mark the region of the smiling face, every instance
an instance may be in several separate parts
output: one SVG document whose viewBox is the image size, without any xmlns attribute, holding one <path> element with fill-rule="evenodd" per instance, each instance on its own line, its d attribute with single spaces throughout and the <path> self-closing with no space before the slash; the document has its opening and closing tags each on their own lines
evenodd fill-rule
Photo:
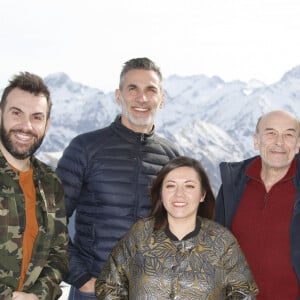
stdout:
<svg viewBox="0 0 300 300">
<path fill-rule="evenodd" d="M 300 144 L 299 137 L 299 123 L 293 116 L 285 112 L 279 111 L 274 111 L 263 116 L 258 125 L 257 132 L 254 136 L 254 146 L 256 150 L 259 150 L 262 161 L 262 172 L 271 169 L 279 169 L 286 173 L 296 153 L 298 153 Z"/>
<path fill-rule="evenodd" d="M 164 98 L 161 88 L 161 82 L 156 72 L 151 70 L 137 69 L 132 69 L 125 74 L 121 89 L 116 90 L 116 98 L 118 103 L 122 108 L 122 112 L 121 121 L 124 126 L 136 132 L 146 133 L 151 131 L 153 127 L 157 109 L 162 106 Z"/>
<path fill-rule="evenodd" d="M 49 120 L 47 120 L 48 105 L 46 97 L 42 95 L 35 95 L 15 87 L 7 96 L 5 105 L 1 114 L 1 150 L 10 163 L 13 160 L 24 160 L 28 158 L 38 149 L 42 142 L 49 124 Z"/>
<path fill-rule="evenodd" d="M 193 168 L 189 167 L 179 167 L 169 172 L 163 180 L 162 189 L 161 195 L 163 204 L 167 212 L 168 220 L 169 223 L 175 223 L 173 222 L 179 219 L 188 222 L 195 222 L 197 214 L 199 204 L 204 201 L 205 195 L 202 189 L 200 181 L 199 176 Z"/>
</svg>

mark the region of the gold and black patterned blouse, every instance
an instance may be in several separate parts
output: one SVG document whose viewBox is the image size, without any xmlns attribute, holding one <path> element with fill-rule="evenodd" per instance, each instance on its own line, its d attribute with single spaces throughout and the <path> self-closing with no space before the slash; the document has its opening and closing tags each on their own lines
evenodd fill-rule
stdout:
<svg viewBox="0 0 300 300">
<path fill-rule="evenodd" d="M 157 299 L 195 300 L 208 299 L 254 299 L 258 292 L 257 288 L 245 258 L 237 242 L 229 230 L 212 221 L 202 218 L 197 223 L 196 229 L 182 240 L 177 240 L 169 230 L 153 232 L 154 221 L 150 219 L 145 219 L 138 221 L 117 245 L 113 250 L 102 272 L 96 282 L 96 294 L 99 299 L 128 299 L 132 300 Z"/>
</svg>

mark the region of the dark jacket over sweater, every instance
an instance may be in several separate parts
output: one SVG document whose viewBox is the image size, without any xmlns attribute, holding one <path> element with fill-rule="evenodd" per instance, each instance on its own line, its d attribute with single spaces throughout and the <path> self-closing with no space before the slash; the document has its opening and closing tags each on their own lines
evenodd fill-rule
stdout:
<svg viewBox="0 0 300 300">
<path fill-rule="evenodd" d="M 254 157 L 241 162 L 229 163 L 222 162 L 220 166 L 222 184 L 216 200 L 216 221 L 225 226 L 230 228 L 234 216 L 238 207 L 247 183 L 249 179 L 246 175 L 245 171 L 256 157 Z M 297 167 L 296 175 L 294 182 L 296 189 L 296 196 L 293 214 L 290 227 L 291 253 L 292 264 L 298 279 L 300 285 L 300 156 L 296 155 Z"/>
<path fill-rule="evenodd" d="M 150 212 L 151 204 L 148 192 L 152 180 L 160 169 L 171 159 L 180 155 L 171 143 L 159 137 L 153 133 L 147 134 L 135 133 L 122 125 L 119 115 L 112 124 L 105 128 L 80 135 L 73 139 L 70 144 L 65 150 L 56 170 L 64 185 L 67 215 L 69 219 L 76 208 L 75 229 L 75 237 L 70 246 L 70 273 L 67 281 L 76 287 L 80 287 L 92 277 L 97 277 L 116 242 L 124 235 L 140 216 L 147 216 Z"/>
</svg>

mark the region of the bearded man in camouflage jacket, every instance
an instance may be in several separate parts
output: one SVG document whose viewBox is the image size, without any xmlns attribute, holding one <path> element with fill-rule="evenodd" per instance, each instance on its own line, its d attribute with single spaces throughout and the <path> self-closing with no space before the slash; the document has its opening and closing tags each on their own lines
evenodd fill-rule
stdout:
<svg viewBox="0 0 300 300">
<path fill-rule="evenodd" d="M 52 169 L 33 156 L 36 150 L 40 147 L 48 127 L 51 108 L 51 103 L 49 90 L 41 78 L 33 74 L 26 72 L 18 75 L 13 78 L 3 92 L 0 105 L 1 112 L 0 151 L 0 285 L 0 299 L 18 300 L 57 299 L 62 294 L 59 285 L 68 271 L 67 245 L 68 241 L 62 185 Z"/>
</svg>

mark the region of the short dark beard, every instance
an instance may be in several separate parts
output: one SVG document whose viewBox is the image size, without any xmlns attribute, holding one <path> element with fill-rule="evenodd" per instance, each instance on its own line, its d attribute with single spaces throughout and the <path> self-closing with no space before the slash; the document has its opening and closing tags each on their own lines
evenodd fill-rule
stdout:
<svg viewBox="0 0 300 300">
<path fill-rule="evenodd" d="M 32 156 L 40 146 L 42 144 L 44 137 L 44 135 L 35 142 L 27 151 L 23 152 L 19 152 L 15 150 L 8 133 L 5 129 L 3 125 L 3 122 L 1 122 L 0 135 L 2 144 L 11 155 L 15 158 L 19 160 L 23 160 L 27 158 Z M 21 130 L 16 130 L 14 131 L 10 131 L 13 132 L 24 132 Z"/>
</svg>

